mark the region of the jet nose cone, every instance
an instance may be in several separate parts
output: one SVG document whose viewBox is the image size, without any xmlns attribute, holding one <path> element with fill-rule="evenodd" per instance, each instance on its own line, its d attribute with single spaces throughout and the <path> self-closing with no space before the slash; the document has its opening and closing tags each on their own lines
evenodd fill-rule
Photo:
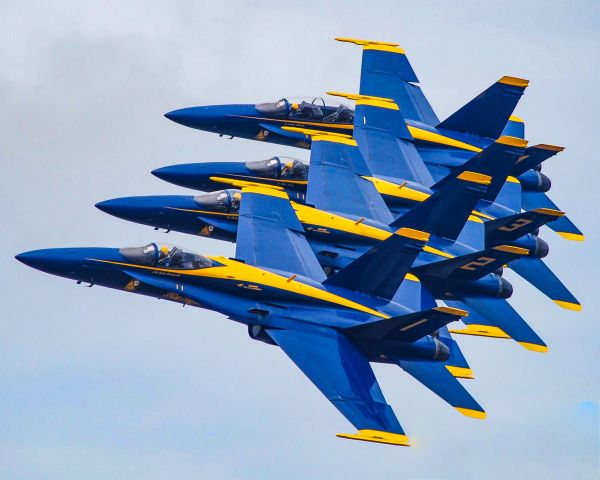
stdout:
<svg viewBox="0 0 600 480">
<path fill-rule="evenodd" d="M 125 213 L 130 212 L 134 206 L 128 198 L 124 197 L 125 198 L 119 198 L 102 201 L 95 204 L 95 207 L 104 212 L 116 216 L 121 216 Z"/>
<path fill-rule="evenodd" d="M 33 268 L 37 268 L 37 265 L 40 265 L 43 260 L 43 255 L 40 254 L 41 251 L 37 250 L 38 251 L 31 251 L 18 254 L 14 258 L 24 264 Z"/>
<path fill-rule="evenodd" d="M 60 274 L 64 268 L 66 268 L 72 259 L 73 253 L 70 249 L 41 249 L 22 253 L 15 256 L 16 259 L 21 262 L 30 267 L 50 273 Z"/>
<path fill-rule="evenodd" d="M 151 174 L 162 180 L 172 183 L 176 183 L 179 179 L 186 175 L 186 173 L 182 167 L 178 165 L 173 165 L 159 168 L 151 171 Z"/>
<path fill-rule="evenodd" d="M 215 121 L 214 108 L 208 107 L 191 107 L 176 110 L 169 112 L 164 115 L 167 119 L 182 125 L 194 128 L 201 129 L 207 128 L 211 122 Z"/>
</svg>

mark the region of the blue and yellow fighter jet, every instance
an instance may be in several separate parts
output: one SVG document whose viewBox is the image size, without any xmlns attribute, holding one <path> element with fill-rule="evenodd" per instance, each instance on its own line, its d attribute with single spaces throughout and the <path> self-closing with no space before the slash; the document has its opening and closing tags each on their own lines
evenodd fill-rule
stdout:
<svg viewBox="0 0 600 480">
<path fill-rule="evenodd" d="M 503 77 L 441 123 L 417 84 L 418 80 L 403 50 L 393 43 L 339 38 L 337 40 L 363 46 L 360 94 L 393 99 L 398 104 L 404 115 L 409 134 L 406 138 L 417 147 L 435 181 L 439 181 L 455 168 L 479 153 L 502 135 L 524 137 L 524 125 L 521 119 L 512 115 L 518 101 L 528 84 L 528 80 L 507 76 Z M 311 128 L 322 132 L 352 134 L 355 112 L 347 105 L 327 106 L 320 97 L 300 103 L 283 99 L 274 103 L 208 106 L 187 108 L 167 113 L 166 117 L 185 126 L 225 135 L 305 148 L 310 148 L 310 139 L 288 128 Z M 523 207 L 529 210 L 540 208 L 559 210 L 546 194 L 551 186 L 550 179 L 541 173 L 541 163 L 562 151 L 562 147 L 544 144 L 529 147 L 513 174 L 521 183 Z M 203 167 L 206 178 L 217 177 L 213 182 L 231 176 L 254 177 L 252 181 L 265 181 L 287 186 L 294 192 L 299 186 L 288 161 L 283 163 L 275 176 L 262 174 L 260 164 L 229 164 L 221 176 L 207 165 Z M 571 240 L 583 240 L 583 233 L 564 215 L 549 226 L 565 238 Z M 184 172 L 173 167 L 154 171 L 156 175 L 176 183 Z M 274 167 L 279 160 L 275 158 L 265 167 Z M 221 184 L 218 188 L 228 188 Z"/>
<path fill-rule="evenodd" d="M 307 195 L 307 204 L 292 203 L 314 252 L 325 271 L 331 273 L 342 269 L 401 226 L 427 231 L 431 238 L 411 269 L 437 298 L 447 301 L 463 302 L 463 308 L 473 313 L 466 321 L 469 328 L 458 332 L 463 333 L 514 339 L 527 349 L 546 352 L 547 346 L 504 299 L 512 294 L 512 286 L 498 275 L 503 265 L 524 255 L 535 254 L 535 248 L 530 249 L 498 243 L 489 246 L 483 251 L 483 223 L 478 217 L 471 215 L 472 209 L 496 184 L 502 185 L 512 167 L 522 153 L 522 148 L 516 147 L 508 137 L 497 142 L 495 158 L 472 164 L 474 171 L 465 170 L 450 180 L 435 193 L 395 220 L 370 178 L 371 174 L 354 140 L 337 135 L 323 135 L 319 133 L 313 139 Z M 110 200 L 97 204 L 98 208 L 117 217 L 151 226 L 234 241 L 237 229 L 238 211 L 241 191 L 225 190 L 193 197 L 185 196 L 132 197 Z"/>
<path fill-rule="evenodd" d="M 468 313 L 460 309 L 437 306 L 432 296 L 408 270 L 429 239 L 429 234 L 409 227 L 400 227 L 385 239 L 327 279 L 304 235 L 304 231 L 285 193 L 271 188 L 244 187 L 240 206 L 235 258 L 201 256 L 181 249 L 152 244 L 138 248 L 70 248 L 39 250 L 16 255 L 18 260 L 34 268 L 63 277 L 213 310 L 248 326 L 250 338 L 279 346 L 326 397 L 358 429 L 357 433 L 337 435 L 344 438 L 397 445 L 409 445 L 408 439 L 391 408 L 386 402 L 369 363 L 376 362 L 396 364 L 431 388 L 464 415 L 483 419 L 486 413 L 451 373 L 452 366 L 463 361 L 445 326 Z"/>
<path fill-rule="evenodd" d="M 478 165 L 483 165 L 504 154 L 504 150 L 525 147 L 526 142 L 513 137 L 502 137 L 466 162 L 454 169 L 436 183 L 412 141 L 412 136 L 397 105 L 389 99 L 368 96 L 343 94 L 347 97 L 357 101 L 353 134 L 372 174 L 364 177 L 372 181 L 394 215 L 399 216 L 406 212 L 407 207 L 425 199 L 450 179 L 469 169 L 477 171 Z M 548 253 L 548 245 L 537 236 L 538 228 L 547 223 L 554 224 L 564 216 L 564 212 L 548 208 L 537 208 L 521 214 L 521 198 L 522 184 L 513 176 L 531 152 L 548 150 L 549 146 L 538 145 L 524 150 L 510 167 L 508 181 L 506 175 L 496 175 L 486 195 L 477 205 L 474 214 L 485 221 L 486 247 L 509 243 L 515 246 L 528 249 L 532 255 L 510 265 L 515 271 L 561 307 L 576 310 L 582 309 L 578 301 L 541 259 Z M 282 188 L 297 202 L 304 202 L 309 168 L 301 162 L 275 158 L 264 162 L 250 162 L 243 164 L 234 162 L 180 165 L 158 169 L 152 172 L 161 178 L 183 186 L 207 190 L 229 186 L 240 187 L 244 185 L 264 183 Z M 324 134 L 319 130 L 283 126 L 284 130 L 307 135 Z M 340 203 L 345 190 L 341 190 Z"/>
</svg>

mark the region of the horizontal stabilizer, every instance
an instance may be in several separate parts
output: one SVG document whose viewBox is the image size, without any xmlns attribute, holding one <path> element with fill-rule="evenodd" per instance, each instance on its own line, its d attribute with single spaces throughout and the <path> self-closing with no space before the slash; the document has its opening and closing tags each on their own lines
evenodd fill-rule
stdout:
<svg viewBox="0 0 600 480">
<path fill-rule="evenodd" d="M 323 270 L 304 235 L 304 231 L 286 193 L 266 187 L 244 187 L 240 206 L 235 258 L 242 260 L 251 265 L 276 269 L 301 275 L 322 282 L 325 278 Z M 277 246 L 276 255 L 273 246 Z"/>
<path fill-rule="evenodd" d="M 300 331 L 268 329 L 268 334 L 305 375 L 340 412 L 363 436 L 393 440 L 394 444 L 408 445 L 408 441 L 392 409 L 386 402 L 368 360 L 349 340 L 346 336 L 338 331 L 324 327 L 306 327 L 309 329 Z M 369 438 L 356 438 L 367 440 Z"/>
<path fill-rule="evenodd" d="M 446 367 L 444 363 L 440 362 L 423 360 L 402 360 L 398 362 L 400 367 L 430 390 L 452 406 L 463 415 L 479 419 L 484 419 L 486 415 L 485 411 L 453 375 Z"/>
<path fill-rule="evenodd" d="M 526 140 L 513 137 L 500 137 L 500 138 L 462 165 L 454 170 L 447 176 L 434 185 L 433 189 L 439 189 L 454 177 L 459 175 L 465 171 L 471 171 L 490 176 L 492 180 L 483 199 L 493 202 L 502 188 L 519 158 L 523 156 L 524 148 L 527 144 Z"/>
<path fill-rule="evenodd" d="M 484 91 L 439 124 L 437 128 L 452 130 L 494 139 L 500 136 L 525 89 L 528 85 L 528 80 L 513 77 L 505 76 Z"/>
<path fill-rule="evenodd" d="M 428 198 L 412 207 L 409 211 L 394 221 L 390 226 L 394 228 L 405 227 L 427 231 L 434 235 L 452 240 L 457 239 L 477 202 L 486 195 L 487 189 L 492 180 L 490 176 L 468 171 L 464 171 L 448 182 Z"/>
<path fill-rule="evenodd" d="M 340 41 L 363 46 L 360 87 L 360 94 L 393 99 L 402 111 L 406 119 L 418 121 L 432 126 L 436 125 L 439 121 L 427 99 L 418 85 L 418 79 L 406 56 L 405 51 L 393 43 L 380 42 L 342 38 L 335 38 Z"/>
<path fill-rule="evenodd" d="M 401 228 L 388 238 L 381 242 L 345 267 L 326 279 L 323 283 L 381 297 L 388 300 L 392 299 L 416 258 L 429 238 L 429 234 L 424 232 L 407 228 Z"/>
<path fill-rule="evenodd" d="M 568 240 L 579 241 L 584 241 L 584 234 L 579 230 L 569 218 L 566 215 L 559 218 L 555 221 L 548 224 L 548 227 L 555 231 L 562 237 Z M 560 210 L 554 202 L 543 192 L 522 191 L 522 199 L 523 209 L 528 210 L 533 210 L 539 208 L 545 208 L 557 210 Z"/>
<path fill-rule="evenodd" d="M 545 263 L 539 258 L 522 258 L 511 262 L 510 268 L 536 288 L 547 296 L 560 306 L 567 309 L 578 311 L 582 309 L 581 304 Z"/>
<path fill-rule="evenodd" d="M 515 240 L 527 234 L 532 232 L 543 225 L 555 221 L 565 214 L 561 211 L 543 208 L 537 209 L 484 222 L 486 238 L 486 245 L 497 245 Z"/>
<path fill-rule="evenodd" d="M 414 342 L 427 335 L 429 335 L 451 322 L 459 320 L 462 316 L 467 314 L 467 312 L 459 309 L 444 307 L 433 307 L 435 308 L 383 320 L 379 320 L 356 326 L 344 330 L 350 337 L 361 337 L 378 340 L 410 342 Z"/>
<path fill-rule="evenodd" d="M 459 301 L 444 301 L 449 305 L 458 308 L 463 308 L 469 311 L 469 316 L 462 320 L 468 327 L 462 330 L 451 330 L 452 333 L 499 338 L 512 338 L 525 348 L 532 351 L 543 352 L 548 350 L 546 344 L 505 299 L 477 297 L 466 297 Z"/>
<path fill-rule="evenodd" d="M 233 234 L 237 233 L 237 222 L 206 216 L 198 216 L 197 218 L 208 225 L 216 228 Z"/>
<path fill-rule="evenodd" d="M 564 147 L 545 144 L 539 144 L 526 148 L 524 154 L 519 158 L 510 175 L 517 177 L 528 170 L 533 168 L 560 152 L 564 151 Z"/>
<path fill-rule="evenodd" d="M 431 277 L 460 280 L 476 280 L 490 273 L 492 273 L 507 263 L 528 254 L 527 250 L 517 247 L 506 245 L 501 245 L 489 249 L 464 255 L 450 259 L 432 263 L 425 264 L 411 270 L 418 278 Z"/>
</svg>

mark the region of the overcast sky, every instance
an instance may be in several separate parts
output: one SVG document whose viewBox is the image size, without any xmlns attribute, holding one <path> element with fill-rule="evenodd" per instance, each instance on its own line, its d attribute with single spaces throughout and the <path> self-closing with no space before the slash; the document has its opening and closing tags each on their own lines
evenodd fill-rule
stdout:
<svg viewBox="0 0 600 480">
<path fill-rule="evenodd" d="M 600 3 L 592 1 L 427 2 L 397 1 L 375 2 L 224 2 L 4 2 L 0 22 L 1 173 L 0 188 L 4 225 L 0 281 L 4 298 L 0 307 L 0 477 L 4 479 L 227 479 L 384 478 L 411 479 L 598 478 L 598 239 L 598 148 Z M 204 253 L 232 255 L 234 245 L 169 233 L 121 221 L 94 209 L 94 203 L 117 196 L 192 193 L 156 179 L 149 171 L 173 163 L 224 160 L 259 160 L 279 153 L 307 160 L 307 151 L 242 140 L 229 140 L 176 125 L 162 116 L 175 108 L 205 104 L 259 102 L 287 96 L 320 95 L 328 90 L 357 91 L 361 49 L 333 41 L 337 35 L 398 42 L 406 51 L 439 118 L 444 118 L 504 74 L 528 78 L 532 81 L 515 113 L 526 120 L 528 140 L 568 147 L 543 168 L 553 181 L 551 196 L 586 233 L 586 243 L 567 242 L 545 228 L 541 234 L 552 246 L 548 262 L 584 305 L 582 313 L 564 311 L 513 275 L 513 303 L 550 346 L 546 355 L 526 351 L 513 342 L 460 337 L 459 341 L 477 377 L 466 385 L 489 414 L 484 422 L 463 417 L 395 366 L 374 366 L 383 391 L 415 446 L 399 448 L 336 439 L 335 433 L 354 431 L 279 349 L 248 339 L 245 328 L 215 313 L 96 287 L 88 289 L 25 267 L 12 258 L 18 252 L 45 247 L 142 245 L 154 240 L 176 243 Z"/>
</svg>

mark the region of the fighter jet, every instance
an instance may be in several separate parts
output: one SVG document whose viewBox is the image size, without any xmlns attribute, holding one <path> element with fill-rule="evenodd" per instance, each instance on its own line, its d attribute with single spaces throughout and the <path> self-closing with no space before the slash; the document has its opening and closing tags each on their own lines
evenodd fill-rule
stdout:
<svg viewBox="0 0 600 480">
<path fill-rule="evenodd" d="M 505 244 L 527 249 L 532 255 L 510 265 L 515 271 L 561 307 L 576 310 L 582 309 L 578 301 L 541 259 L 549 253 L 548 245 L 537 236 L 539 227 L 545 224 L 553 225 L 564 216 L 564 212 L 542 207 L 521 214 L 521 183 L 512 175 L 526 160 L 522 160 L 533 152 L 544 150 L 539 146 L 524 148 L 527 143 L 519 138 L 503 136 L 485 149 L 435 182 L 412 141 L 412 137 L 399 108 L 392 100 L 378 97 L 343 94 L 356 102 L 356 114 L 353 135 L 371 173 L 363 176 L 374 184 L 395 217 L 403 215 L 409 207 L 427 198 L 448 181 L 465 171 L 470 170 L 486 173 L 485 167 L 505 165 L 505 169 L 493 175 L 494 182 L 476 205 L 473 214 L 485 221 L 485 244 L 489 247 Z M 155 175 L 180 185 L 208 190 L 218 187 L 265 183 L 283 189 L 297 202 L 304 202 L 309 169 L 307 165 L 299 162 L 275 158 L 265 162 L 192 164 L 166 167 L 153 171 Z M 304 134 L 308 138 L 323 133 L 319 130 L 283 126 L 284 130 Z M 339 203 L 348 190 L 341 188 Z M 501 163 L 501 159 L 507 157 L 514 161 Z"/>
<path fill-rule="evenodd" d="M 414 144 L 435 181 L 439 181 L 457 166 L 461 165 L 491 145 L 495 139 L 505 135 L 523 138 L 525 127 L 521 118 L 511 115 L 529 81 L 506 75 L 441 123 L 418 85 L 418 80 L 403 50 L 394 43 L 338 38 L 337 40 L 363 46 L 360 94 L 393 99 L 399 106 L 405 117 L 408 140 Z M 272 103 L 192 107 L 169 112 L 166 117 L 185 126 L 220 134 L 310 149 L 310 140 L 293 129 L 311 129 L 326 133 L 343 133 L 351 135 L 355 124 L 354 111 L 346 105 L 332 106 L 326 105 L 323 99 L 317 98 L 299 103 L 285 99 Z M 551 186 L 550 179 L 541 173 L 541 163 L 562 151 L 562 147 L 543 144 L 528 148 L 512 174 L 520 182 L 523 207 L 528 210 L 542 208 L 561 211 L 546 195 Z M 285 177 L 252 174 L 253 166 L 228 164 L 217 166 L 225 169 L 225 173 L 239 177 L 252 176 L 252 181 L 272 182 L 275 177 L 280 186 L 289 185 L 292 192 L 302 185 L 293 186 Z M 564 215 L 548 226 L 568 240 L 583 240 L 583 233 Z M 155 170 L 156 175 L 172 181 L 181 176 L 177 168 Z M 207 177 L 223 177 L 207 164 L 202 168 Z"/>
<path fill-rule="evenodd" d="M 462 360 L 455 355 L 455 344 L 447 333 L 446 324 L 459 319 L 468 313 L 459 309 L 437 306 L 432 296 L 408 270 L 430 237 L 428 233 L 401 226 L 386 239 L 328 278 L 306 240 L 303 229 L 285 193 L 270 188 L 250 186 L 243 189 L 239 218 L 235 258 L 205 256 L 153 243 L 141 248 L 76 248 L 39 250 L 16 255 L 18 260 L 36 269 L 67 278 L 213 310 L 247 326 L 251 338 L 280 347 L 336 408 L 357 428 L 358 432 L 337 435 L 344 438 L 396 445 L 409 445 L 408 438 L 382 393 L 369 362 L 396 364 L 427 385 L 464 415 L 483 419 L 486 413 L 454 377 L 448 367 Z"/>
<path fill-rule="evenodd" d="M 478 165 L 481 171 L 464 171 L 425 200 L 395 219 L 369 179 L 371 174 L 354 140 L 338 135 L 318 135 L 313 140 L 307 195 L 307 204 L 292 203 L 313 251 L 326 272 L 331 274 L 344 268 L 379 242 L 387 238 L 400 226 L 428 231 L 431 237 L 411 269 L 437 298 L 447 301 L 460 301 L 465 303 L 464 307 L 479 314 L 477 322 L 471 322 L 464 333 L 515 339 L 528 350 L 547 351 L 547 346 L 507 302 L 493 301 L 506 298 L 512 294 L 512 286 L 497 274 L 504 264 L 536 251 L 510 245 L 494 244 L 483 250 L 483 221 L 471 213 L 474 205 L 487 194 L 488 188 L 493 184 L 492 177 L 481 172 L 505 177 L 522 152 L 510 150 L 505 155 Z M 225 190 L 192 197 L 180 196 L 132 197 L 104 201 L 95 206 L 120 218 L 156 227 L 235 241 L 241 191 Z M 490 300 L 494 303 L 481 308 L 484 300 Z"/>
</svg>

